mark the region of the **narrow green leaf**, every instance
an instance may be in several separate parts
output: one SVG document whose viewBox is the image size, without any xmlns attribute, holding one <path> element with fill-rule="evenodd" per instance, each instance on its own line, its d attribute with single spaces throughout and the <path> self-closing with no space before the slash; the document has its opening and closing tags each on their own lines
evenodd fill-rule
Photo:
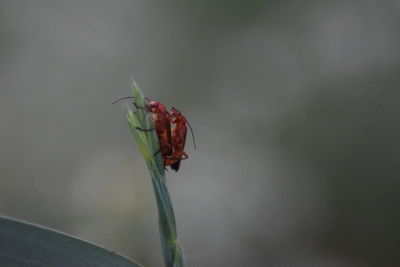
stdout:
<svg viewBox="0 0 400 267">
<path fill-rule="evenodd" d="M 108 266 L 121 267 L 135 267 L 139 265 L 128 259 L 113 252 L 68 235 L 42 227 L 8 218 L 4 217 L 0 217 L 0 266 L 7 266 L 30 267 L 34 266 L 41 267 L 48 267 L 52 266 L 63 267 L 104 267 Z"/>
<path fill-rule="evenodd" d="M 167 187 L 166 186 L 164 165 L 161 153 L 157 153 L 160 148 L 156 131 L 148 131 L 154 128 L 150 112 L 146 112 L 145 108 L 145 100 L 141 91 L 134 81 L 132 84 L 132 94 L 135 100 L 136 110 L 132 111 L 128 108 L 127 120 L 131 131 L 145 159 L 149 170 L 158 209 L 160 236 L 163 252 L 165 262 L 167 267 L 180 267 L 185 266 L 183 251 L 177 238 L 176 224 L 174 212 Z M 140 130 L 141 129 L 146 129 L 146 131 Z"/>
</svg>

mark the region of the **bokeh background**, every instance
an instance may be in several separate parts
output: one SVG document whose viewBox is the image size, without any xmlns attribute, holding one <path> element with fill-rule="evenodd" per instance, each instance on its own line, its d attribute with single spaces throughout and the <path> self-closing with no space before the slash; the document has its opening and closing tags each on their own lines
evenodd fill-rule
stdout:
<svg viewBox="0 0 400 267">
<path fill-rule="evenodd" d="M 396 0 L 332 1 L 203 0 L 199 1 L 160 0 L 76 1 L 26 1 L 0 0 L 0 213 L 51 227 L 80 237 L 126 255 L 147 266 L 162 266 L 156 209 L 149 176 L 144 162 L 127 127 L 123 105 L 110 106 L 113 100 L 130 94 L 130 80 L 132 75 L 148 97 L 179 108 L 192 123 L 199 148 L 194 151 L 191 141 L 187 143 L 188 158 L 178 173 L 169 172 L 167 177 L 177 217 L 179 236 L 185 250 L 189 266 L 396 266 L 400 260 L 400 183 L 399 179 L 400 131 L 400 2 Z"/>
</svg>

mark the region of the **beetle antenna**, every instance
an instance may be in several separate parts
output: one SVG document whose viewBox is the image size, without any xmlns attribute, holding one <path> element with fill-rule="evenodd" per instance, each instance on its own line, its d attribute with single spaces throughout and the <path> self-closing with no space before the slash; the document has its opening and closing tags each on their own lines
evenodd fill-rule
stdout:
<svg viewBox="0 0 400 267">
<path fill-rule="evenodd" d="M 193 141 L 193 144 L 196 151 L 197 149 L 195 139 L 194 133 L 192 128 L 190 124 L 186 118 L 184 117 L 183 117 L 186 122 L 188 125 L 191 132 L 192 137 Z"/>
<path fill-rule="evenodd" d="M 123 97 L 116 100 L 111 104 L 113 105 L 118 102 L 125 99 L 132 99 L 133 98 L 134 99 L 136 97 L 130 96 L 126 97 Z"/>
</svg>

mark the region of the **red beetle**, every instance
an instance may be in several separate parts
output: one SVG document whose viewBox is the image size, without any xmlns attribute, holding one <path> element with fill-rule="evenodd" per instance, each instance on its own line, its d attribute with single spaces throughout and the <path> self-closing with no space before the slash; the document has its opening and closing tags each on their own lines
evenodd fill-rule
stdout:
<svg viewBox="0 0 400 267">
<path fill-rule="evenodd" d="M 192 129 L 189 123 L 186 119 L 180 112 L 180 111 L 173 107 L 170 114 L 162 103 L 155 101 L 149 101 L 149 103 L 144 107 L 147 111 L 152 113 L 152 119 L 154 127 L 156 131 L 160 147 L 160 150 L 155 153 L 156 154 L 161 152 L 163 158 L 164 166 L 171 166 L 171 169 L 178 171 L 179 169 L 181 160 L 187 159 L 188 155 L 184 150 L 187 132 L 187 124 L 189 127 L 193 137 L 193 143 L 196 150 L 196 144 Z M 124 99 L 133 98 L 135 97 L 124 97 L 113 102 L 113 104 Z M 151 131 L 154 129 L 145 129 L 137 128 L 138 130 L 145 131 Z M 137 108 L 144 108 L 138 106 L 134 101 L 133 105 Z"/>
<path fill-rule="evenodd" d="M 178 171 L 179 169 L 181 160 L 188 159 L 188 154 L 184 150 L 187 132 L 187 121 L 184 116 L 180 112 L 180 111 L 173 107 L 171 111 L 170 119 L 172 124 L 172 154 L 164 158 L 164 166 L 171 166 L 171 169 Z"/>
<path fill-rule="evenodd" d="M 152 113 L 152 119 L 154 127 L 156 131 L 160 147 L 160 149 L 157 153 L 161 152 L 163 159 L 171 155 L 173 149 L 172 144 L 171 130 L 170 115 L 163 104 L 159 102 L 154 101 L 150 101 L 146 106 L 146 110 Z"/>
</svg>

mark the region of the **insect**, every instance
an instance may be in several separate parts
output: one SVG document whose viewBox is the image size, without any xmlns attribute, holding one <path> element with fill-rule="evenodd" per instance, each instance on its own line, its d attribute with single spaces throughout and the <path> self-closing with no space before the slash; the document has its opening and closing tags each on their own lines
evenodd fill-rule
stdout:
<svg viewBox="0 0 400 267">
<path fill-rule="evenodd" d="M 193 133 L 192 129 L 190 125 L 186 119 L 180 112 L 180 111 L 173 107 L 170 115 L 170 119 L 172 126 L 171 134 L 172 138 L 172 154 L 164 158 L 164 166 L 171 166 L 171 169 L 178 171 L 179 169 L 181 160 L 188 159 L 188 154 L 184 150 L 187 132 L 187 126 L 188 124 L 192 133 L 194 145 L 196 149 L 196 147 Z"/>
<path fill-rule="evenodd" d="M 143 109 L 143 108 L 147 111 L 152 113 L 152 119 L 154 127 L 156 131 L 160 147 L 160 149 L 155 154 L 161 153 L 163 159 L 170 155 L 172 152 L 171 136 L 171 132 L 170 115 L 163 104 L 159 102 L 155 101 L 150 101 L 143 107 L 139 107 L 134 101 L 133 104 L 137 109 Z M 123 97 L 111 103 L 114 104 L 121 100 L 126 99 L 133 98 L 135 97 Z M 145 131 L 151 131 L 154 129 L 145 129 L 137 128 L 138 130 Z"/>
<path fill-rule="evenodd" d="M 193 131 L 189 123 L 186 119 L 180 112 L 180 111 L 173 107 L 170 114 L 162 103 L 155 101 L 149 101 L 145 107 L 139 107 L 135 102 L 133 103 L 136 108 L 145 108 L 147 111 L 152 113 L 152 118 L 154 129 L 143 129 L 137 128 L 138 130 L 149 131 L 156 130 L 160 148 L 155 154 L 161 153 L 165 167 L 170 166 L 172 170 L 179 171 L 181 160 L 187 159 L 188 155 L 184 150 L 187 132 L 187 124 L 192 134 L 194 146 L 196 150 L 196 145 Z M 113 104 L 121 100 L 134 97 L 124 97 L 113 102 Z"/>
<path fill-rule="evenodd" d="M 152 113 L 152 119 L 154 127 L 156 131 L 160 147 L 159 151 L 156 153 L 161 153 L 163 159 L 171 155 L 173 149 L 172 145 L 171 126 L 170 119 L 170 115 L 163 104 L 159 102 L 155 101 L 150 101 L 146 106 L 146 110 Z M 142 129 L 137 129 L 140 130 Z"/>
</svg>

